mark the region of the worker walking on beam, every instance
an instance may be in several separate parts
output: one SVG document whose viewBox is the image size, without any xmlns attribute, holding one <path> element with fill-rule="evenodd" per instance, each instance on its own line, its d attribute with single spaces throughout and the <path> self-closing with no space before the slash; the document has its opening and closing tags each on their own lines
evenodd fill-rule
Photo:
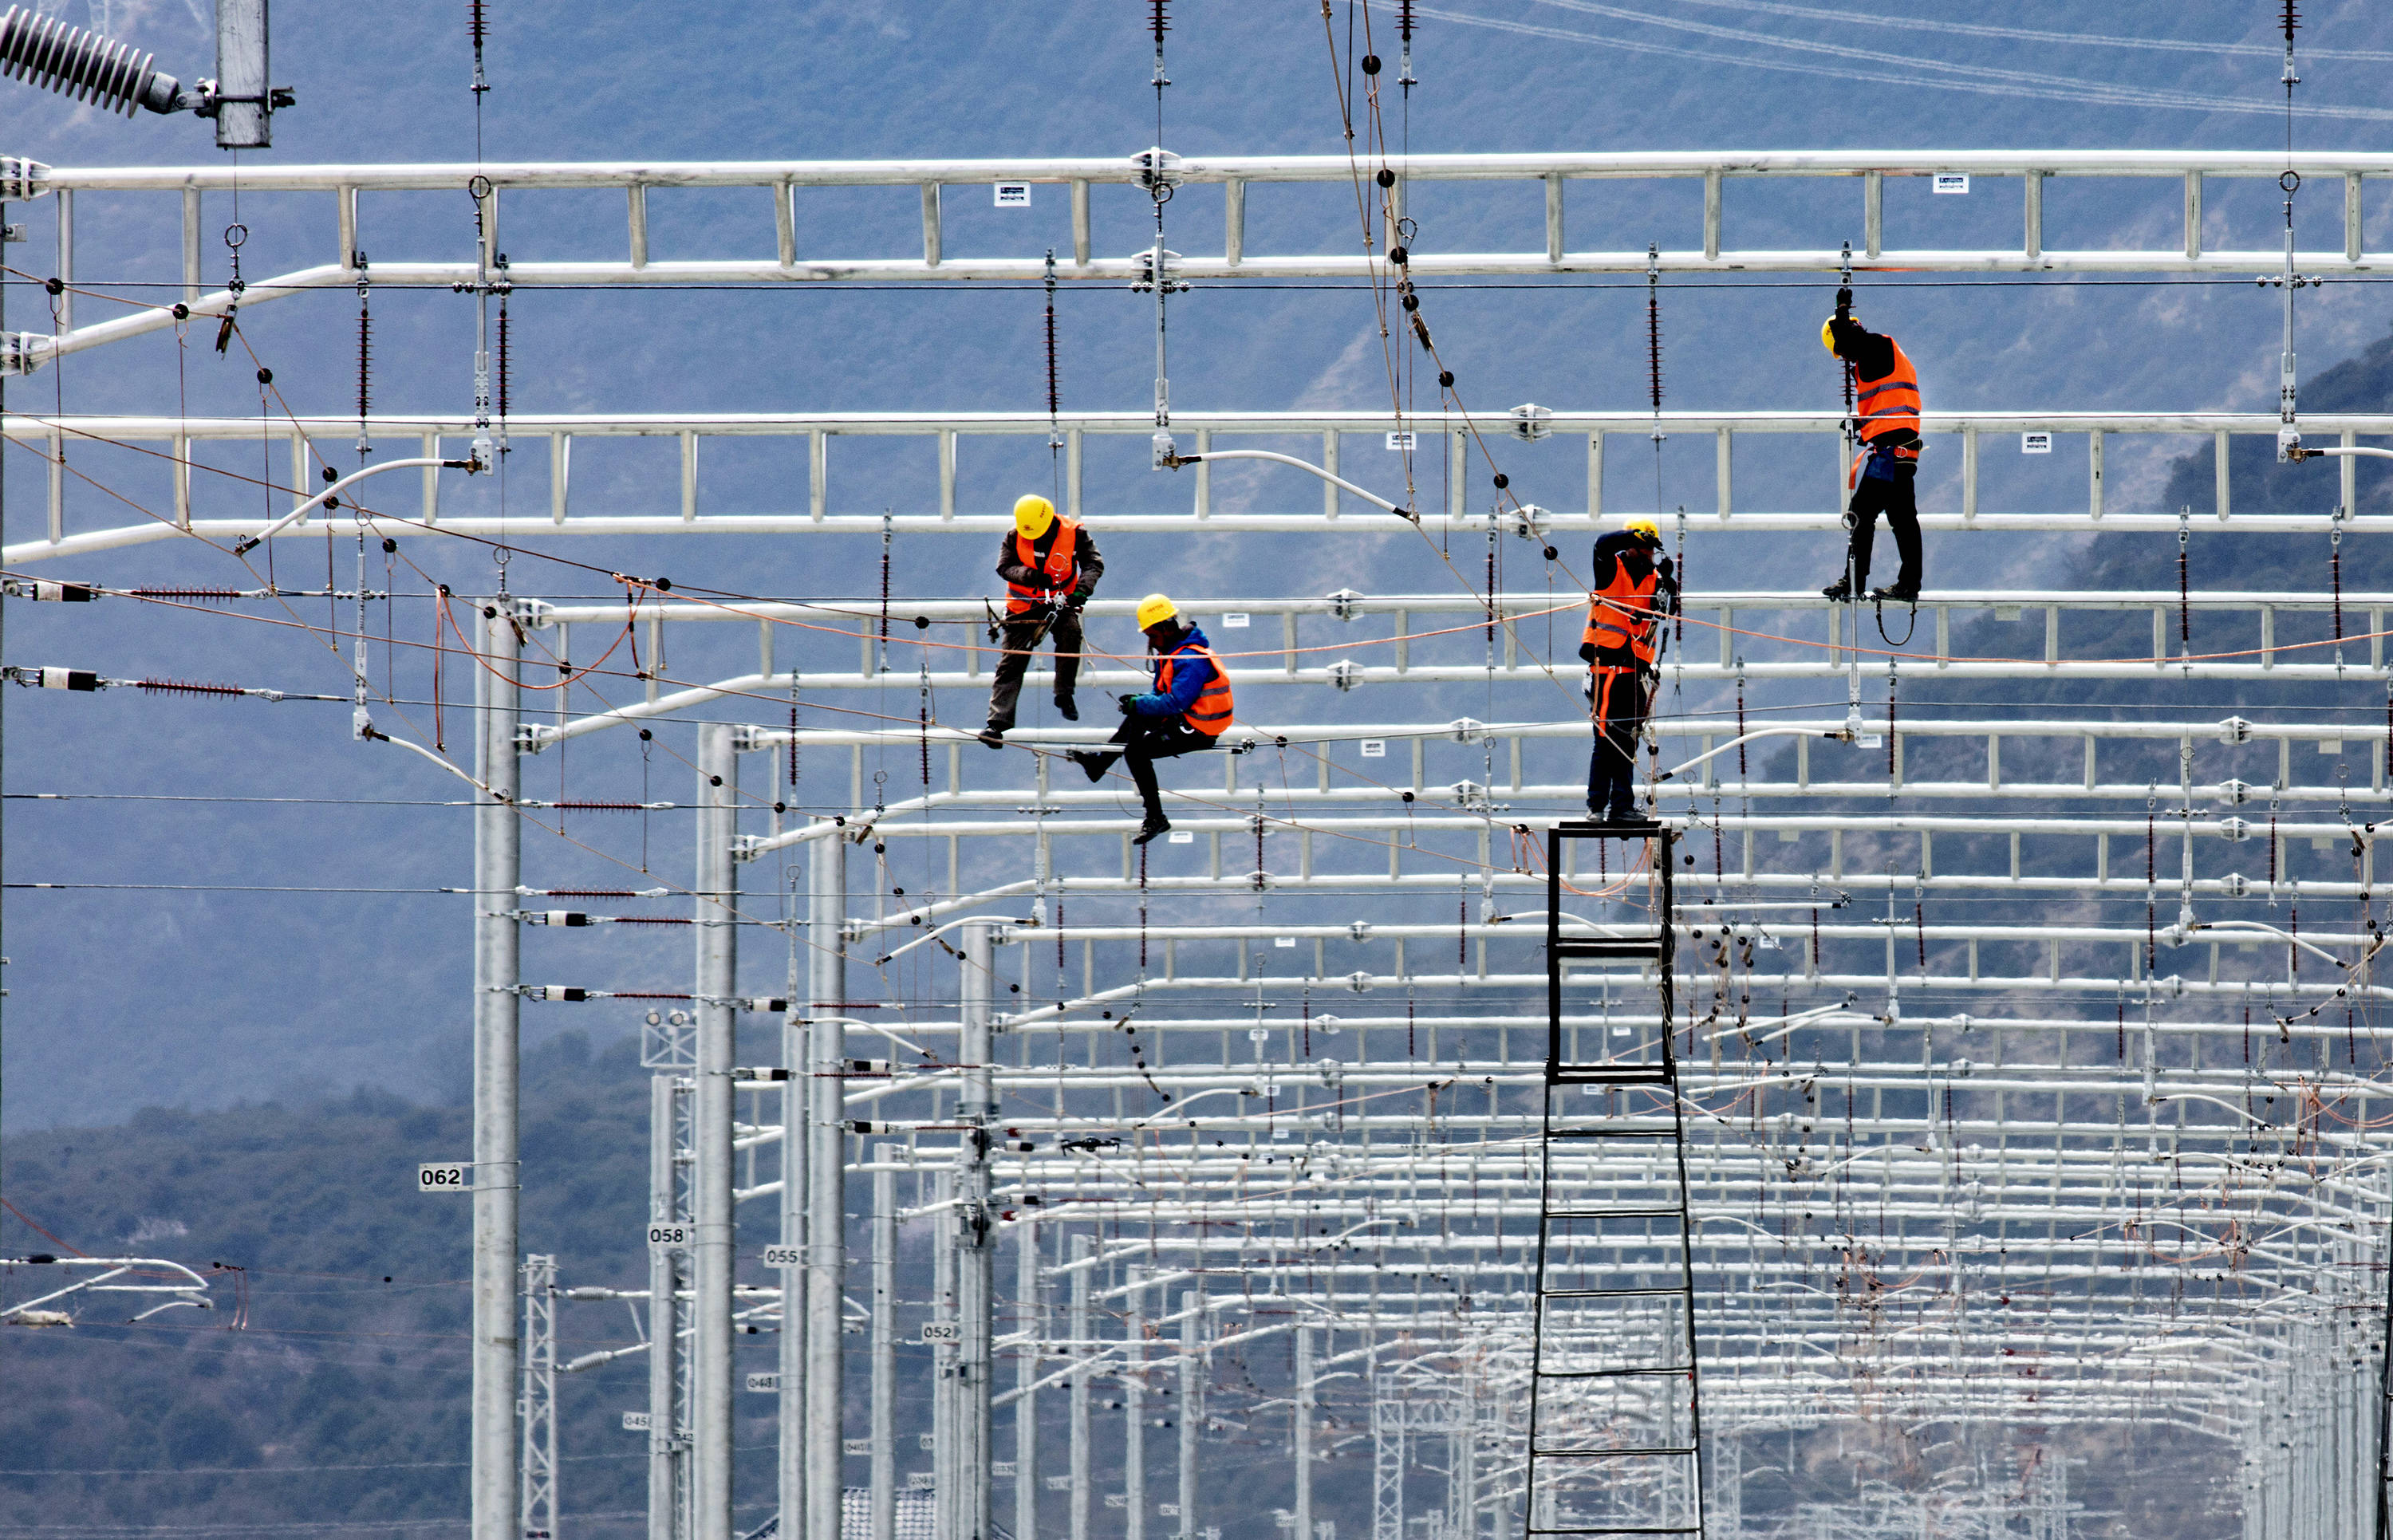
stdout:
<svg viewBox="0 0 2393 1540">
<path fill-rule="evenodd" d="M 1868 332 L 1851 314 L 1851 290 L 1839 288 L 1835 311 L 1820 331 L 1823 345 L 1852 370 L 1861 448 L 1848 475 L 1851 496 L 1844 521 L 1850 532 L 1846 573 L 1822 591 L 1827 598 L 1842 601 L 1864 594 L 1876 599 L 1916 603 L 1922 581 L 1921 543 L 1915 493 L 1915 477 L 1921 448 L 1921 397 L 1916 370 L 1902 347 L 1890 335 Z M 1877 518 L 1883 512 L 1896 542 L 1901 566 L 1894 584 L 1873 591 L 1867 586 Z"/>
<path fill-rule="evenodd" d="M 1102 577 L 1105 564 L 1092 538 L 1079 521 L 1059 516 L 1050 500 L 1034 494 L 1019 497 L 1013 508 L 1014 531 L 1001 541 L 996 569 L 1008 584 L 1007 614 L 1002 630 L 1002 652 L 995 671 L 987 724 L 978 738 L 992 750 L 1001 746 L 1002 735 L 1014 724 L 1018 695 L 1032 655 L 1042 637 L 1052 633 L 1055 643 L 1053 700 L 1066 721 L 1078 721 L 1075 690 L 1083 644 L 1082 609 Z"/>
<path fill-rule="evenodd" d="M 1069 756 L 1094 782 L 1105 776 L 1118 758 L 1127 761 L 1143 801 L 1144 818 L 1134 843 L 1146 843 L 1171 827 L 1162 810 L 1153 761 L 1215 748 L 1233 719 L 1234 700 L 1230 679 L 1199 628 L 1183 620 L 1173 601 L 1162 594 L 1150 594 L 1137 605 L 1136 619 L 1148 642 L 1154 690 L 1118 698 L 1125 721 L 1110 741 L 1122 747 L 1117 751 L 1073 751 Z"/>
<path fill-rule="evenodd" d="M 1656 522 L 1650 515 L 1630 515 L 1620 529 L 1602 535 L 1594 545 L 1589 617 L 1577 654 L 1590 666 L 1589 695 L 1594 735 L 1588 789 L 1588 816 L 1598 822 L 1627 824 L 1641 821 L 1634 790 L 1635 753 L 1646 717 L 1649 676 L 1655 672 L 1659 647 L 1658 615 L 1675 610 L 1680 592 L 1672 564 L 1665 555 Z"/>
</svg>

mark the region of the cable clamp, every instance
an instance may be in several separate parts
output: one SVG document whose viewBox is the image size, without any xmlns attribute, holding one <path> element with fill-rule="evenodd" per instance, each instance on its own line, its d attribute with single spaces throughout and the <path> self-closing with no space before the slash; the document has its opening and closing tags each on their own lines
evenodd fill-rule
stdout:
<svg viewBox="0 0 2393 1540">
<path fill-rule="evenodd" d="M 41 185 L 41 178 L 51 169 L 48 165 L 24 157 L 0 156 L 0 202 L 29 202 L 46 194 L 52 189 Z"/>
<path fill-rule="evenodd" d="M 55 339 L 44 334 L 30 333 L 0 332 L 0 375 L 21 376 L 34 373 L 55 348 Z"/>
</svg>

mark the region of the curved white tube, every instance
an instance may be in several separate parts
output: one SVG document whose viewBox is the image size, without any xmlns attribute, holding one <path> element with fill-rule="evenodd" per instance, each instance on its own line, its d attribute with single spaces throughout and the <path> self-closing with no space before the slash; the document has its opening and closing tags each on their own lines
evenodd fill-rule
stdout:
<svg viewBox="0 0 2393 1540">
<path fill-rule="evenodd" d="M 257 533 L 236 542 L 232 549 L 235 555 L 242 555 L 293 524 L 354 483 L 375 475 L 405 468 L 426 467 L 457 468 L 472 472 L 480 468 L 477 461 L 447 459 L 433 457 L 416 457 L 389 462 L 366 468 L 336 480 L 315 496 L 301 503 Z"/>
<path fill-rule="evenodd" d="M 1230 459 L 1263 460 L 1294 466 L 1348 491 L 1386 511 L 1418 524 L 1419 516 L 1306 461 L 1274 451 L 1247 450 L 1207 450 L 1199 453 L 1176 457 L 1175 465 Z"/>
</svg>

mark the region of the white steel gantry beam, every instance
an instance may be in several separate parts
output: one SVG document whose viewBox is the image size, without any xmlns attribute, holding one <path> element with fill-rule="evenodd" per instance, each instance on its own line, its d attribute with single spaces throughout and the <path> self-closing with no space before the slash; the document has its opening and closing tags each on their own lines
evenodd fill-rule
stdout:
<svg viewBox="0 0 2393 1540">
<path fill-rule="evenodd" d="M 420 495 L 363 505 L 367 516 L 518 542 L 547 535 L 991 532 L 1011 525 L 1002 508 L 975 509 L 957 490 L 956 446 L 969 437 L 1046 438 L 1052 424 L 1043 413 L 553 414 L 510 416 L 506 430 L 516 446 L 548 440 L 546 519 L 444 514 L 438 470 L 425 469 Z M 2393 516 L 2360 511 L 2354 459 L 2312 467 L 2319 497 L 2301 510 L 2237 508 L 2229 494 L 2228 460 L 2235 438 L 2275 440 L 2279 418 L 2244 412 L 1926 411 L 1921 429 L 1939 454 L 1958 448 L 1959 510 L 1923 512 L 1923 529 L 2043 531 L 2266 530 L 2276 533 L 2386 532 Z M 1550 535 L 1591 529 L 1605 513 L 1602 443 L 1612 434 L 1714 438 L 1714 506 L 1675 516 L 1684 532 L 1814 530 L 1837 528 L 1844 498 L 1843 418 L 1824 411 L 1641 413 L 1556 410 L 1536 424 L 1539 434 L 1584 437 L 1587 470 L 1551 482 L 1513 473 L 1530 510 L 1502 516 L 1508 532 Z M 294 504 L 315 493 L 309 466 L 345 450 L 360 428 L 357 417 L 217 418 L 76 414 L 60 417 L 20 411 L 0 418 L 0 433 L 55 461 L 59 445 L 162 445 L 172 463 L 152 488 L 111 485 L 108 516 L 121 516 L 124 498 L 156 516 L 111 528 L 69 529 L 65 480 L 53 475 L 46 537 L 7 546 L 9 566 L 196 535 L 228 542 L 255 537 L 281 516 L 195 517 L 189 488 L 192 472 L 208 475 L 207 445 L 278 443 L 294 464 Z M 679 445 L 688 473 L 707 437 L 787 439 L 792 487 L 805 487 L 804 505 L 713 511 L 694 474 L 684 475 L 678 502 L 667 508 L 592 510 L 572 492 L 570 444 L 577 438 L 664 438 Z M 1336 463 L 1340 438 L 1406 429 L 1457 454 L 1510 449 L 1515 423 L 1507 413 L 1175 412 L 1175 424 L 1219 442 L 1242 437 L 1318 440 L 1318 458 Z M 1386 532 L 1388 516 L 1353 502 L 1310 513 L 1216 510 L 1206 463 L 1170 486 L 1188 498 L 1188 514 L 1118 514 L 1073 478 L 1066 511 L 1101 531 L 1186 531 L 1191 514 L 1211 532 Z M 2102 446 L 2112 437 L 2207 437 L 2215 464 L 2213 505 L 2195 518 L 2106 506 Z M 2085 443 L 2087 496 L 2078 512 L 1981 508 L 1980 491 L 1981 440 L 2035 430 Z M 925 485 L 937 468 L 935 504 L 889 513 L 842 512 L 831 483 L 831 442 L 859 437 L 920 439 Z M 1838 453 L 1818 453 L 1817 503 L 1779 510 L 1735 505 L 1733 451 L 1739 437 L 1794 436 L 1828 439 Z M 368 419 L 370 435 L 415 446 L 428 459 L 475 437 L 471 416 L 387 413 Z M 1147 412 L 1076 412 L 1055 420 L 1075 451 L 1090 437 L 1146 438 L 1154 425 Z M 2310 442 L 2393 438 L 2393 415 L 2334 413 L 2303 418 Z M 1485 515 L 1465 513 L 1458 476 L 1447 506 L 1417 508 L 1428 531 L 1484 530 Z M 1313 481 L 1280 480 L 1292 510 L 1315 492 Z M 876 507 L 889 503 L 885 478 L 857 481 Z M 1363 472 L 1348 468 L 1400 496 L 1404 479 Z M 288 535 L 310 534 L 312 514 L 290 525 Z"/>
</svg>

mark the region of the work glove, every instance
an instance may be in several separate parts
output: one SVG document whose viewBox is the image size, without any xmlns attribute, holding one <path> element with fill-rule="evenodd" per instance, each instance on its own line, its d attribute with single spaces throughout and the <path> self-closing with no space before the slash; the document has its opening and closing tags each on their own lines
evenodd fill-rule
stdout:
<svg viewBox="0 0 2393 1540">
<path fill-rule="evenodd" d="M 1853 298 L 1852 292 L 1850 287 L 1839 287 L 1837 294 L 1835 315 L 1837 320 L 1849 320 Z"/>
<path fill-rule="evenodd" d="M 1125 694 L 1118 697 L 1118 706 L 1120 712 L 1126 717 L 1135 713 L 1138 696 L 1134 694 Z"/>
</svg>

